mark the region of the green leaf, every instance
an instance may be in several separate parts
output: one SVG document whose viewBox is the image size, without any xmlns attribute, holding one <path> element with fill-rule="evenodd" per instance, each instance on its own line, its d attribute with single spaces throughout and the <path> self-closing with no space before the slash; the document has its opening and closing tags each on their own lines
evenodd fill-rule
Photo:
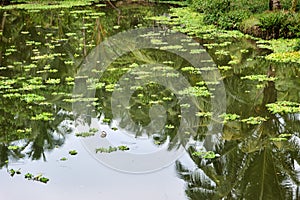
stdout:
<svg viewBox="0 0 300 200">
<path fill-rule="evenodd" d="M 37 180 L 43 183 L 47 183 L 49 180 L 49 179 L 45 177 L 41 177 Z"/>
<path fill-rule="evenodd" d="M 69 153 L 71 155 L 75 155 L 79 153 L 75 150 L 70 150 Z"/>
</svg>

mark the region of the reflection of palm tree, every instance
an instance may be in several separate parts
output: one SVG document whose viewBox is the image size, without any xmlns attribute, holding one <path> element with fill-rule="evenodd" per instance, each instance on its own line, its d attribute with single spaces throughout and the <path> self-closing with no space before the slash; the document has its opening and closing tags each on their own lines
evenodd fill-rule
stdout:
<svg viewBox="0 0 300 200">
<path fill-rule="evenodd" d="M 21 153 L 21 149 L 17 149 L 13 150 L 14 149 L 9 149 L 9 145 L 4 144 L 0 144 L 0 168 L 1 168 L 7 164 L 7 162 L 9 159 L 14 160 L 19 160 L 19 159 L 24 157 L 24 154 Z"/>
<path fill-rule="evenodd" d="M 30 141 L 31 145 L 30 147 L 31 149 L 28 153 L 29 157 L 32 157 L 33 160 L 39 160 L 41 157 L 42 156 L 44 160 L 46 160 L 45 153 L 44 155 L 45 150 L 49 150 L 54 149 L 56 145 L 59 146 L 61 146 L 64 142 L 64 137 L 60 138 L 55 138 L 52 131 L 46 128 L 44 124 L 43 126 L 42 123 L 38 123 L 40 124 L 40 128 L 35 131 L 40 131 L 37 136 L 32 140 L 34 141 Z"/>
<path fill-rule="evenodd" d="M 191 156 L 197 165 L 199 169 L 195 171 L 191 171 L 185 168 L 179 163 L 177 163 L 177 170 L 181 178 L 187 182 L 186 194 L 192 199 L 219 199 L 223 198 L 236 199 L 244 198 L 245 199 L 286 199 L 296 195 L 292 187 L 299 187 L 299 178 L 294 167 L 295 163 L 294 159 L 298 157 L 299 162 L 299 145 L 288 151 L 284 151 L 277 149 L 270 145 L 262 148 L 260 150 L 249 153 L 241 151 L 238 143 L 229 141 L 225 143 L 220 153 L 222 156 L 215 160 L 209 161 Z M 298 155 L 294 155 L 292 154 L 298 151 Z"/>
<path fill-rule="evenodd" d="M 6 163 L 6 161 L 11 160 L 11 161 L 18 160 L 25 157 L 25 153 L 34 160 L 39 160 L 42 156 L 45 161 L 46 159 L 45 154 L 45 150 L 50 151 L 57 147 L 63 145 L 65 141 L 65 134 L 69 133 L 70 129 L 66 127 L 61 126 L 64 120 L 71 118 L 66 114 L 60 114 L 56 113 L 56 118 L 52 121 L 31 121 L 29 126 L 31 127 L 32 131 L 29 137 L 24 138 L 20 138 L 20 140 L 16 140 L 15 137 L 12 141 L 4 142 L 0 143 L 0 167 L 3 167 Z M 8 146 L 13 146 L 17 143 L 15 142 L 18 141 L 18 149 L 12 149 Z M 23 152 L 27 150 L 29 148 L 28 152 Z"/>
<path fill-rule="evenodd" d="M 216 152 L 222 156 L 211 160 L 203 159 L 190 154 L 196 150 L 190 147 L 189 152 L 191 157 L 198 167 L 198 170 L 192 171 L 184 167 L 181 163 L 177 162 L 177 169 L 179 176 L 187 182 L 187 187 L 186 192 L 190 199 L 257 199 L 298 199 L 300 186 L 299 173 L 295 167 L 300 163 L 299 123 L 298 114 L 288 114 L 282 115 L 269 113 L 265 105 L 277 101 L 277 95 L 274 82 L 269 81 L 263 91 L 262 103 L 256 107 L 255 113 L 268 119 L 258 125 L 240 125 L 240 137 L 236 140 L 223 141 L 216 145 Z M 284 133 L 290 133 L 293 135 L 285 141 L 271 140 L 273 138 L 277 138 Z M 274 69 L 269 68 L 269 76 L 275 76 Z M 243 101 L 245 105 L 245 110 L 249 110 L 249 105 Z M 224 127 L 233 125 L 229 123 Z M 244 109 L 240 109 L 242 113 Z"/>
<path fill-rule="evenodd" d="M 34 138 L 29 140 L 25 146 L 31 145 L 30 146 L 31 150 L 27 153 L 33 160 L 37 160 L 41 158 L 41 155 L 45 161 L 46 160 L 45 153 L 44 155 L 45 150 L 51 150 L 58 146 L 60 146 L 64 144 L 65 140 L 65 132 L 61 132 L 64 130 L 60 130 L 59 126 L 68 116 L 64 114 L 62 115 L 57 114 L 55 120 L 47 123 L 38 121 L 33 124 L 33 130 L 36 132 L 32 134 L 36 136 Z"/>
</svg>

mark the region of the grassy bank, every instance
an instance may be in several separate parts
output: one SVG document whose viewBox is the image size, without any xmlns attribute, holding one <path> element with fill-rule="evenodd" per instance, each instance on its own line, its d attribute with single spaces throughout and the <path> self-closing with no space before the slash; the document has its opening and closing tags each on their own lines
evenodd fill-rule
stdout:
<svg viewBox="0 0 300 200">
<path fill-rule="evenodd" d="M 257 41 L 258 46 L 269 49 L 273 52 L 265 58 L 277 62 L 293 62 L 300 63 L 300 34 L 300 12 L 298 11 L 300 7 L 300 1 L 296 7 L 292 7 L 292 1 L 285 0 L 281 0 L 281 8 L 270 11 L 269 0 L 255 0 L 251 1 L 241 0 L 188 0 L 186 1 L 172 1 L 181 5 L 189 5 L 185 7 L 171 9 L 171 16 L 160 17 L 159 19 L 164 23 L 172 25 L 179 25 L 173 27 L 175 30 L 199 37 L 203 39 L 222 38 L 240 38 L 242 37 L 251 38 Z M 99 0 L 58 0 L 54 1 L 34 0 L 12 0 L 11 3 L 18 3 L 0 7 L 3 9 L 8 9 L 21 8 L 34 10 L 61 7 L 85 6 L 100 2 Z M 160 2 L 169 3 L 169 1 L 153 1 Z"/>
<path fill-rule="evenodd" d="M 196 36 L 202 39 L 225 38 L 247 38 L 255 40 L 257 44 L 257 46 L 265 49 L 269 49 L 273 52 L 265 58 L 272 61 L 288 63 L 291 62 L 296 63 L 300 63 L 300 39 L 296 38 L 287 38 L 267 39 L 261 38 L 238 29 L 228 29 L 219 26 L 215 24 L 208 23 L 205 13 L 197 11 L 193 8 L 189 7 L 184 7 L 182 8 L 174 8 L 170 10 L 171 12 L 170 17 L 163 17 L 157 18 L 163 23 L 172 25 L 175 30 L 191 35 Z"/>
</svg>

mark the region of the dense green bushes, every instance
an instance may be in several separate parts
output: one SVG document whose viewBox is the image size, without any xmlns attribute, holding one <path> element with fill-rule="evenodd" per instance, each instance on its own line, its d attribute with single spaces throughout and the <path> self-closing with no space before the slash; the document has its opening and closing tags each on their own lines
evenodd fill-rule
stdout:
<svg viewBox="0 0 300 200">
<path fill-rule="evenodd" d="M 296 51 L 300 51 L 300 40 L 299 40 L 293 50 Z"/>
<path fill-rule="evenodd" d="M 194 9 L 205 14 L 205 19 L 204 19 L 207 24 L 214 24 L 222 28 L 229 29 L 237 29 L 242 21 L 246 19 L 255 12 L 261 12 L 264 10 L 268 9 L 268 4 L 262 2 L 257 0 L 251 1 L 251 2 L 244 0 L 190 0 L 190 6 Z"/>
<path fill-rule="evenodd" d="M 282 38 L 289 38 L 300 37 L 300 13 L 294 13 L 279 11 L 274 12 L 267 12 L 259 14 L 254 15 L 248 19 L 243 21 L 239 27 L 241 31 L 251 34 L 255 36 L 260 37 L 267 39 L 284 37 Z"/>
<path fill-rule="evenodd" d="M 268 11 L 269 7 L 269 0 L 251 0 L 253 1 L 245 0 L 189 0 L 190 6 L 195 10 L 204 14 L 204 21 L 208 24 L 213 24 L 224 29 L 238 29 L 248 33 L 251 33 L 257 36 L 267 38 L 274 38 L 283 37 L 287 38 L 296 37 L 300 37 L 300 14 L 287 12 L 291 7 L 291 0 L 281 0 L 282 11 L 272 12 Z"/>
</svg>

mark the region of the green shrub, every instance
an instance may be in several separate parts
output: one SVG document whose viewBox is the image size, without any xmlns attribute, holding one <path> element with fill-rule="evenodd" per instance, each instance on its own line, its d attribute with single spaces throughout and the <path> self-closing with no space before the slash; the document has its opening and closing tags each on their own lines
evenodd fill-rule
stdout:
<svg viewBox="0 0 300 200">
<path fill-rule="evenodd" d="M 190 7 L 199 12 L 204 13 L 204 18 L 203 20 L 205 24 L 213 24 L 224 29 L 234 29 L 245 30 L 250 33 L 256 33 L 256 36 L 268 38 L 273 38 L 286 37 L 284 38 L 300 37 L 300 14 L 289 13 L 285 12 L 291 8 L 291 0 L 281 0 L 281 3 L 283 11 L 272 12 L 268 11 L 269 7 L 269 0 L 196 0 L 188 0 Z M 246 20 L 250 18 L 253 20 Z M 250 23 L 254 24 L 252 27 Z"/>
<path fill-rule="evenodd" d="M 268 10 L 268 1 L 266 0 L 250 0 L 252 1 L 246 0 L 231 0 L 231 6 L 232 6 L 234 10 L 246 10 L 247 12 L 256 13 L 261 13 L 267 10 Z"/>
<path fill-rule="evenodd" d="M 280 11 L 276 12 L 269 12 L 259 15 L 259 22 L 260 20 L 259 26 L 265 33 L 267 39 L 273 38 L 277 38 L 281 37 L 288 38 L 299 37 L 300 35 L 300 14 L 298 13 L 288 13 Z"/>
<path fill-rule="evenodd" d="M 258 26 L 259 26 L 260 22 L 259 20 L 256 16 L 252 16 L 246 19 L 241 22 L 239 28 L 242 32 L 246 32 L 250 31 L 253 27 Z"/>
<path fill-rule="evenodd" d="M 230 0 L 189 0 L 189 3 L 191 7 L 200 12 L 208 13 L 213 14 L 220 12 L 224 12 L 229 11 L 230 7 L 229 9 L 230 4 Z"/>
<path fill-rule="evenodd" d="M 295 48 L 294 46 L 294 51 L 300 51 L 300 39 L 296 44 Z"/>
<path fill-rule="evenodd" d="M 247 18 L 254 12 L 262 12 L 268 9 L 268 2 L 265 0 L 264 1 L 258 0 L 248 1 L 250 0 L 189 0 L 190 7 L 196 10 L 205 14 L 204 21 L 207 24 L 214 24 L 222 28 L 227 29 L 238 29 L 240 24 L 243 20 Z"/>
<path fill-rule="evenodd" d="M 283 24 L 280 32 L 281 32 L 280 38 L 281 37 L 289 38 L 296 37 L 300 37 L 300 13 L 289 13 L 287 16 L 287 17 Z"/>
<path fill-rule="evenodd" d="M 220 27 L 224 29 L 239 29 L 241 22 L 246 19 L 250 17 L 251 15 L 251 13 L 245 10 L 232 10 L 234 11 L 230 11 L 226 13 L 225 13 L 219 17 L 217 24 Z"/>
<path fill-rule="evenodd" d="M 277 29 L 281 28 L 284 23 L 284 22 L 287 18 L 287 15 L 284 13 L 280 11 L 276 12 L 270 12 L 264 13 L 259 17 L 260 23 L 260 27 L 264 30 L 272 29 L 273 28 Z"/>
</svg>

